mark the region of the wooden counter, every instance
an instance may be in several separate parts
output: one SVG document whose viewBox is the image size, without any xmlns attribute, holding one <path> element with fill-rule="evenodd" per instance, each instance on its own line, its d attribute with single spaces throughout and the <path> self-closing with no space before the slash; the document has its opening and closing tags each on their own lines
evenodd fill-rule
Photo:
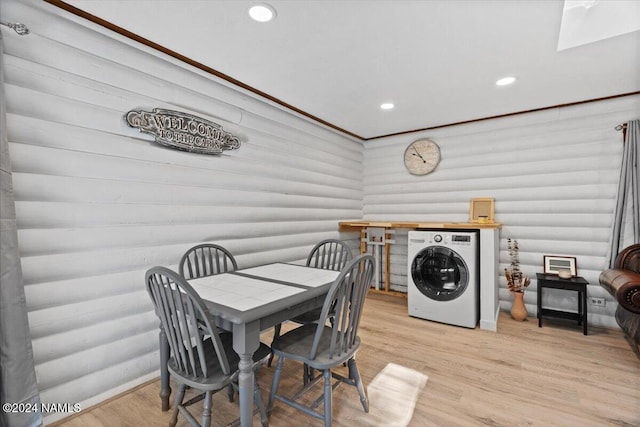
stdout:
<svg viewBox="0 0 640 427">
<path fill-rule="evenodd" d="M 500 229 L 502 225 L 498 223 L 464 223 L 442 222 L 398 221 L 378 221 L 356 220 L 339 221 L 339 229 L 342 231 L 355 231 L 364 227 L 402 228 L 408 228 L 412 229 L 421 228 L 463 229 Z"/>
</svg>

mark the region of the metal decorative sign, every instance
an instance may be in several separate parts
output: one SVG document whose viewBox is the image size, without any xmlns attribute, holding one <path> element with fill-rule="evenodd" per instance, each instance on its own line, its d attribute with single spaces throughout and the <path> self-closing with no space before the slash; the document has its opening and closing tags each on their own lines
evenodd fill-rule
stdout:
<svg viewBox="0 0 640 427">
<path fill-rule="evenodd" d="M 190 152 L 204 154 L 220 154 L 224 150 L 237 149 L 241 146 L 239 138 L 230 133 L 223 130 L 222 126 L 207 120 L 186 113 L 170 110 L 156 108 L 152 112 L 131 110 L 127 113 L 125 118 L 128 125 L 144 133 L 154 135 L 157 143 L 170 147 Z"/>
</svg>

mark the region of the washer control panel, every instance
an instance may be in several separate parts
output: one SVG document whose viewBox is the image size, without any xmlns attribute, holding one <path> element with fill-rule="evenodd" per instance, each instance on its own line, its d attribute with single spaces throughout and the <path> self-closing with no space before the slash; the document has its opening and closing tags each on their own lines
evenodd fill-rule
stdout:
<svg viewBox="0 0 640 427">
<path fill-rule="evenodd" d="M 417 246 L 426 244 L 450 246 L 471 246 L 475 236 L 467 232 L 457 233 L 454 231 L 447 231 L 431 230 L 429 231 L 424 231 L 410 232 L 409 237 L 409 245 L 417 245 Z"/>
<path fill-rule="evenodd" d="M 443 233 L 430 233 L 427 240 L 430 243 L 439 243 L 450 245 L 459 245 L 466 246 L 471 245 L 471 236 L 467 234 Z"/>
</svg>

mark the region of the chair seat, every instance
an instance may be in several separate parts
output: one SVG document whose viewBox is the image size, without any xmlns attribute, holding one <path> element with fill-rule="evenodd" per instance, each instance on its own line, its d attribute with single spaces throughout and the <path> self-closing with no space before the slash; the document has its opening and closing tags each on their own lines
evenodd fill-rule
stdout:
<svg viewBox="0 0 640 427">
<path fill-rule="evenodd" d="M 309 311 L 302 314 L 291 319 L 290 320 L 300 324 L 304 324 L 317 322 L 321 315 L 322 307 L 317 308 Z"/>
<path fill-rule="evenodd" d="M 309 358 L 311 349 L 318 326 L 317 324 L 313 323 L 304 325 L 280 336 L 277 341 L 273 343 L 271 348 L 274 353 L 279 356 L 283 355 L 288 358 L 302 362 L 312 368 L 320 370 L 328 369 L 345 362 L 353 357 L 360 344 L 360 338 L 356 337 L 354 345 L 350 351 L 341 355 L 334 355 L 333 358 L 329 357 L 332 331 L 332 327 L 325 326 L 321 337 L 319 341 L 317 354 L 315 359 L 311 360 Z"/>
<path fill-rule="evenodd" d="M 178 367 L 174 358 L 170 358 L 167 366 L 170 373 L 189 386 L 203 390 L 215 390 L 223 388 L 233 380 L 238 371 L 239 356 L 233 349 L 233 335 L 230 333 L 220 333 L 220 339 L 229 363 L 231 375 L 227 375 L 223 373 L 217 358 L 207 358 L 208 377 L 203 378 L 202 369 L 198 368 L 194 375 L 187 375 Z M 270 347 L 261 342 L 258 349 L 254 352 L 253 356 L 254 368 L 261 363 L 264 363 L 270 355 L 271 351 Z M 203 347 L 205 354 L 216 354 L 211 339 L 207 339 L 203 341 Z M 198 349 L 194 348 L 194 354 L 198 357 Z"/>
</svg>

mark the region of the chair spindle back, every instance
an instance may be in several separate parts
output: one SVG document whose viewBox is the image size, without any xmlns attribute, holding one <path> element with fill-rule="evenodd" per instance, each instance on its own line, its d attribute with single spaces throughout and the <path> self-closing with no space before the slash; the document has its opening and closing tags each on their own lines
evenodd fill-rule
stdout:
<svg viewBox="0 0 640 427">
<path fill-rule="evenodd" d="M 370 255 L 360 255 L 345 266 L 334 282 L 328 293 L 324 303 L 311 350 L 310 359 L 315 359 L 322 334 L 325 332 L 326 321 L 333 316 L 331 324 L 331 335 L 329 357 L 338 358 L 351 351 L 356 343 L 357 334 L 365 298 L 372 282 L 374 271 L 374 258 Z"/>
<path fill-rule="evenodd" d="M 320 242 L 312 249 L 307 259 L 306 265 L 312 267 L 340 271 L 352 258 L 351 252 L 348 246 L 342 241 L 335 239 L 328 239 Z"/>
<path fill-rule="evenodd" d="M 185 375 L 191 376 L 195 379 L 205 378 L 209 375 L 208 366 L 212 366 L 207 359 L 212 354 L 205 351 L 206 341 L 210 339 L 224 374 L 230 374 L 230 367 L 214 321 L 204 303 L 197 293 L 186 281 L 182 276 L 164 267 L 153 267 L 147 271 L 145 280 L 148 291 L 167 337 L 170 347 L 172 356 L 177 368 Z"/>
<path fill-rule="evenodd" d="M 214 244 L 202 244 L 190 248 L 182 257 L 179 264 L 179 273 L 187 279 L 196 278 L 218 274 L 236 270 L 237 266 L 236 260 L 230 252 L 222 246 Z"/>
</svg>

